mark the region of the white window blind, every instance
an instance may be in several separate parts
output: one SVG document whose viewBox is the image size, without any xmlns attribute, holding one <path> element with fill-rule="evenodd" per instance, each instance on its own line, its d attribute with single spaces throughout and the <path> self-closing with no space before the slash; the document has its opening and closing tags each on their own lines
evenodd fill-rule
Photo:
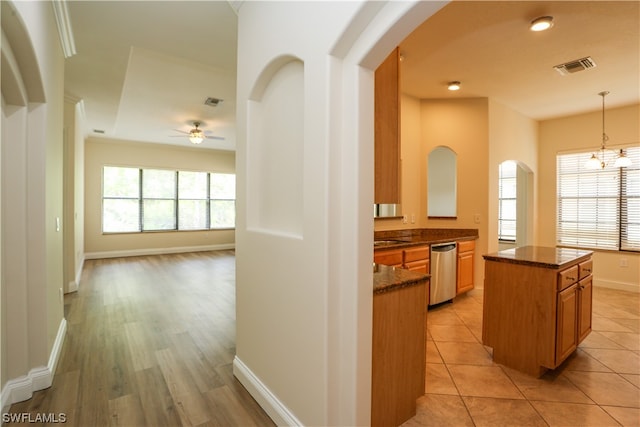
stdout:
<svg viewBox="0 0 640 427">
<path fill-rule="evenodd" d="M 201 172 L 104 166 L 103 171 L 103 205 L 102 220 L 104 233 L 222 229 L 235 227 L 235 175 Z"/>
<path fill-rule="evenodd" d="M 625 151 L 627 155 L 633 163 L 630 167 L 624 168 L 621 179 L 621 236 L 620 249 L 625 250 L 640 251 L 640 147 L 633 147 Z"/>
<path fill-rule="evenodd" d="M 512 161 L 505 161 L 499 165 L 499 190 L 498 223 L 498 234 L 499 240 L 516 242 L 517 196 L 517 164 Z"/>
<path fill-rule="evenodd" d="M 633 165 L 627 168 L 617 168 L 610 164 L 603 169 L 593 170 L 585 168 L 585 164 L 590 157 L 591 153 L 562 154 L 557 156 L 557 241 L 559 245 L 611 250 L 640 250 L 640 184 L 639 179 L 640 147 L 633 147 L 626 150 L 627 155 L 632 159 Z"/>
</svg>

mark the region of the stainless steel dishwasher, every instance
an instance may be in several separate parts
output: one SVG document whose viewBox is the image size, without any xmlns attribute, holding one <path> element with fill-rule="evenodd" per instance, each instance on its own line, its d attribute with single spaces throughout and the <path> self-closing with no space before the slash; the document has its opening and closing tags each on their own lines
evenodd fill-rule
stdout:
<svg viewBox="0 0 640 427">
<path fill-rule="evenodd" d="M 456 242 L 431 245 L 431 254 L 430 258 L 431 266 L 430 295 L 429 306 L 436 305 L 453 299 L 456 295 L 456 277 L 457 273 L 456 264 Z"/>
</svg>

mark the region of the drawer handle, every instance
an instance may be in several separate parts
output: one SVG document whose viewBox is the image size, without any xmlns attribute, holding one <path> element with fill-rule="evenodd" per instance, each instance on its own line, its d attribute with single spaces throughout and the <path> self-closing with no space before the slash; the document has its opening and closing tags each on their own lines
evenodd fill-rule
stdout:
<svg viewBox="0 0 640 427">
<path fill-rule="evenodd" d="M 574 277 L 570 276 L 566 276 L 566 280 L 574 281 L 577 279 Z"/>
<path fill-rule="evenodd" d="M 584 267 L 584 271 L 590 274 L 592 271 L 591 269 L 585 268 Z"/>
</svg>

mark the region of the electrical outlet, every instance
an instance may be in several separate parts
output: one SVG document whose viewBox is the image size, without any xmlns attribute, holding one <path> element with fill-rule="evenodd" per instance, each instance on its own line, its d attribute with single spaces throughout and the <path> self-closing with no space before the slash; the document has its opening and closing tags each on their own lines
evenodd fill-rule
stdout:
<svg viewBox="0 0 640 427">
<path fill-rule="evenodd" d="M 479 224 L 481 221 L 481 217 L 479 213 L 475 213 L 477 214 L 474 214 L 474 223 Z"/>
<path fill-rule="evenodd" d="M 415 222 L 415 214 L 412 214 L 411 217 L 411 223 L 414 224 Z"/>
<path fill-rule="evenodd" d="M 628 259 L 626 258 L 621 258 L 619 262 L 620 267 L 626 268 L 627 266 L 628 268 Z"/>
</svg>

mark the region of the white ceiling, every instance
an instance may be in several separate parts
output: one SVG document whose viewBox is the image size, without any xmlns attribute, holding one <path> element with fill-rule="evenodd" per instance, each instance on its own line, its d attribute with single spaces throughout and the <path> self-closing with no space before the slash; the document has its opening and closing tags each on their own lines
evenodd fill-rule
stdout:
<svg viewBox="0 0 640 427">
<path fill-rule="evenodd" d="M 227 1 L 69 1 L 68 7 L 77 53 L 65 61 L 65 89 L 67 93 L 84 101 L 88 130 L 92 136 L 148 142 L 163 143 L 191 146 L 187 137 L 175 130 L 190 131 L 194 121 L 200 121 L 206 134 L 224 137 L 224 141 L 206 139 L 200 147 L 235 150 L 235 123 L 237 14 Z M 203 104 L 209 96 L 224 100 L 216 108 Z M 104 135 L 95 133 L 95 129 L 104 131 Z"/>
<path fill-rule="evenodd" d="M 607 108 L 640 102 L 640 2 L 552 1 L 455 1 L 445 7 L 401 43 L 403 91 L 419 98 L 489 97 L 534 119 L 545 119 L 601 109 L 601 100 L 597 93 L 608 89 Z M 84 101 L 88 130 L 92 136 L 148 142 L 193 146 L 176 130 L 189 131 L 194 121 L 203 122 L 202 128 L 210 134 L 225 137 L 224 141 L 207 139 L 199 148 L 235 150 L 236 41 L 238 1 L 91 1 L 68 1 L 68 6 L 77 54 L 66 60 L 65 83 L 67 93 Z M 552 66 L 591 55 L 597 65 L 594 69 L 562 77 Z M 545 33 L 531 33 L 526 26 L 532 19 L 542 15 L 554 15 L 555 26 Z M 461 80 L 463 89 L 454 93 L 446 90 L 446 81 Z M 216 108 L 204 105 L 206 97 L 222 98 L 223 102 Z M 103 130 L 104 134 L 93 133 L 94 129 Z"/>
</svg>

